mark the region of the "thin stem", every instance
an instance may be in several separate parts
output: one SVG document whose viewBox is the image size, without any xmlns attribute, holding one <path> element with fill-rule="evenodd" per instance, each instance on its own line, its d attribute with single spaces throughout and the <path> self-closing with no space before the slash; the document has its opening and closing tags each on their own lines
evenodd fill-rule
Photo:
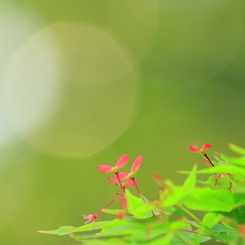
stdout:
<svg viewBox="0 0 245 245">
<path fill-rule="evenodd" d="M 196 231 L 185 229 L 180 228 L 179 230 L 188 232 L 193 233 L 197 233 L 198 234 L 200 232 Z"/>
<path fill-rule="evenodd" d="M 201 223 L 201 222 L 195 215 L 185 208 L 183 206 L 179 205 L 180 208 L 190 216 L 198 222 Z"/>
<path fill-rule="evenodd" d="M 187 220 L 186 218 L 186 222 L 195 227 L 199 229 L 201 228 L 201 226 L 190 220 Z"/>
<path fill-rule="evenodd" d="M 136 189 L 140 198 L 146 203 L 146 202 L 143 196 L 142 196 L 138 186 L 135 180 L 135 178 L 131 178 L 132 181 L 134 182 L 135 186 Z M 155 214 L 152 210 L 151 212 L 153 216 L 154 218 L 155 216 Z"/>
<path fill-rule="evenodd" d="M 216 238 L 213 234 L 213 232 L 211 231 L 206 227 L 201 226 L 192 221 L 186 219 L 187 222 L 193 226 L 199 229 L 204 228 L 206 232 L 204 232 L 200 233 L 203 234 L 203 235 L 211 237 Z M 199 223 L 201 223 L 201 221 L 193 214 L 188 210 L 184 208 L 185 207 L 179 205 L 179 207 L 193 218 Z"/>
<path fill-rule="evenodd" d="M 131 178 L 132 181 L 134 182 L 135 186 L 136 189 L 138 194 L 143 201 L 145 202 L 144 198 L 141 196 L 141 193 L 135 180 L 135 178 Z"/>
<path fill-rule="evenodd" d="M 211 160 L 210 159 L 205 152 L 204 155 L 209 162 L 213 167 L 215 167 Z"/>
<path fill-rule="evenodd" d="M 118 172 L 115 172 L 115 175 L 118 182 L 123 193 L 125 193 L 125 187 L 123 187 L 121 181 L 119 177 Z"/>
<path fill-rule="evenodd" d="M 230 182 L 230 185 L 228 189 L 231 190 L 232 190 L 232 182 Z"/>
<path fill-rule="evenodd" d="M 104 207 L 98 211 L 95 215 L 96 217 L 101 213 L 103 209 L 105 209 L 118 199 L 119 197 L 124 196 L 124 195 L 116 193 L 116 197 L 109 203 Z"/>
<path fill-rule="evenodd" d="M 196 229 L 200 229 L 203 227 L 190 220 L 186 219 L 185 220 L 185 221 L 194 227 L 198 228 Z M 200 233 L 201 232 L 190 230 L 180 228 L 179 230 L 182 230 L 188 232 L 196 233 Z M 171 215 L 171 213 L 158 209 L 157 211 L 164 214 Z M 192 216 L 190 212 L 187 212 L 189 215 L 193 217 L 193 215 L 195 219 L 198 220 L 199 224 L 200 222 L 193 214 Z M 208 236 L 212 236 L 208 233 L 203 233 L 201 234 Z M 186 210 L 183 208 L 184 211 L 188 211 Z"/>
<path fill-rule="evenodd" d="M 227 188 L 231 191 L 232 191 L 232 187 L 237 185 L 235 183 L 230 176 L 232 175 L 229 174 L 219 174 L 217 178 L 216 177 L 214 186 L 217 186 L 218 182 L 221 178 L 227 178 L 225 179 L 229 180 L 230 184 L 229 183 L 229 188 Z"/>
</svg>

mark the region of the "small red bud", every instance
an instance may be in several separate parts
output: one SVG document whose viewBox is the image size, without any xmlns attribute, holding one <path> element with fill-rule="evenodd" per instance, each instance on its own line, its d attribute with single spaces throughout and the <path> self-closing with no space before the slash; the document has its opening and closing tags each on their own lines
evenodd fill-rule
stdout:
<svg viewBox="0 0 245 245">
<path fill-rule="evenodd" d="M 116 217 L 118 218 L 116 219 L 122 220 L 124 217 L 124 213 L 120 212 L 122 213 L 118 213 Z"/>
</svg>

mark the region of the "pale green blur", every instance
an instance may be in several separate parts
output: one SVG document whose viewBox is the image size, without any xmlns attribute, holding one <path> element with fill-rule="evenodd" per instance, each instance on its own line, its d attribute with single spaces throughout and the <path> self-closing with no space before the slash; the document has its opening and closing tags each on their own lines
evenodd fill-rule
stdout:
<svg viewBox="0 0 245 245">
<path fill-rule="evenodd" d="M 0 172 L 1 191 L 0 196 L 0 230 L 1 244 L 14 245 L 48 245 L 73 244 L 69 238 L 44 235 L 35 231 L 53 229 L 63 225 L 81 226 L 84 222 L 80 215 L 94 213 L 111 201 L 119 190 L 106 179 L 109 175 L 98 173 L 97 164 L 114 165 L 122 154 L 130 154 L 130 161 L 125 171 L 129 170 L 131 164 L 137 156 L 143 155 L 144 161 L 136 177 L 142 193 L 149 198 L 157 198 L 157 186 L 151 178 L 151 173 L 157 172 L 164 178 L 171 178 L 176 184 L 181 184 L 186 176 L 174 173 L 177 169 L 188 170 L 198 161 L 199 168 L 206 167 L 199 155 L 189 151 L 187 147 L 194 144 L 201 145 L 206 142 L 211 143 L 210 157 L 214 151 L 228 153 L 227 144 L 231 142 L 244 147 L 245 101 L 245 45 L 243 16 L 245 12 L 243 1 L 213 0 L 199 1 L 187 0 L 163 1 L 151 0 L 85 0 L 61 0 L 1 0 L 0 5 L 0 146 L 1 153 Z M 101 219 L 114 218 L 102 214 Z"/>
</svg>

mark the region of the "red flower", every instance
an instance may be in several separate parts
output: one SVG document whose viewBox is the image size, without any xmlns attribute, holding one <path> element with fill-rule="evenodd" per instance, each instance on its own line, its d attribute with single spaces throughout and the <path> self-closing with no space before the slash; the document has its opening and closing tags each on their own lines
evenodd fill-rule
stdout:
<svg viewBox="0 0 245 245">
<path fill-rule="evenodd" d="M 211 146 L 209 143 L 204 143 L 206 144 L 203 144 L 201 148 L 200 148 L 196 146 L 190 146 L 189 149 L 194 152 L 199 153 L 205 153 L 209 148 L 210 150 Z"/>
<path fill-rule="evenodd" d="M 90 222 L 94 223 L 97 219 L 96 215 L 94 214 L 90 214 L 88 215 L 83 215 L 83 219 L 89 219 L 84 223 L 86 224 Z"/>
<path fill-rule="evenodd" d="M 123 181 L 128 179 L 128 175 L 131 173 L 127 172 L 118 172 L 117 174 L 120 180 Z"/>
<path fill-rule="evenodd" d="M 126 154 L 125 154 L 121 156 L 115 165 L 115 167 L 108 165 L 100 165 L 98 166 L 98 170 L 103 173 L 113 173 L 117 172 L 128 162 L 129 156 Z"/>
</svg>

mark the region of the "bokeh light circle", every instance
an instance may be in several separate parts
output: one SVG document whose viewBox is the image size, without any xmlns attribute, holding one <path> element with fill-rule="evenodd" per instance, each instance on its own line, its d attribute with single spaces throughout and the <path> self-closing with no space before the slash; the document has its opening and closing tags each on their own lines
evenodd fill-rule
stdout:
<svg viewBox="0 0 245 245">
<path fill-rule="evenodd" d="M 109 145 L 128 129 L 134 115 L 137 96 L 137 75 L 127 54 L 113 38 L 106 31 L 99 28 L 80 24 L 70 24 L 60 23 L 48 27 L 34 36 L 17 51 L 9 63 L 4 86 L 4 102 L 6 106 L 6 112 L 11 122 L 19 133 L 35 150 L 58 156 L 69 157 L 86 157 L 99 151 Z"/>
<path fill-rule="evenodd" d="M 5 103 L 2 99 L 5 91 L 3 91 L 4 81 L 4 75 L 6 71 L 8 61 L 15 51 L 38 30 L 42 24 L 42 21 L 38 13 L 32 10 L 31 8 L 27 11 L 23 12 L 20 5 L 16 5 L 10 1 L 1 1 L 0 4 L 0 65 L 0 105 L 0 148 L 4 148 L 9 146 L 11 144 L 16 140 L 17 136 L 8 119 L 6 115 L 6 111 L 7 109 Z"/>
</svg>

